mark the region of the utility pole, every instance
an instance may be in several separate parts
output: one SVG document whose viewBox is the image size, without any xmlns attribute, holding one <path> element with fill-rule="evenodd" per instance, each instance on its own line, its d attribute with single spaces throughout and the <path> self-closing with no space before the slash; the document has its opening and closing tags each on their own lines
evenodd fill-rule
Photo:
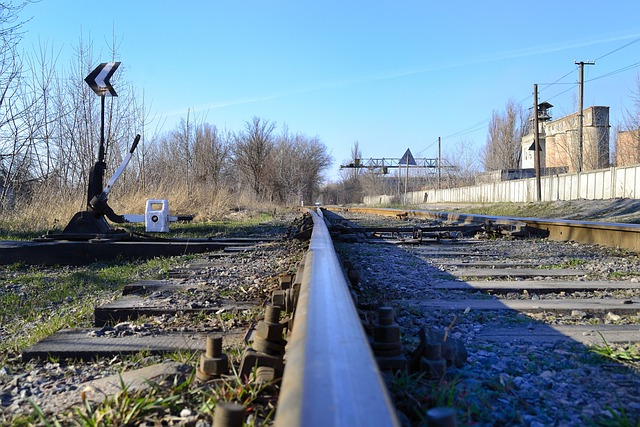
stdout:
<svg viewBox="0 0 640 427">
<path fill-rule="evenodd" d="M 575 65 L 579 65 L 579 106 L 578 145 L 578 161 L 577 172 L 582 172 L 583 166 L 583 124 L 584 120 L 583 108 L 584 86 L 584 65 L 595 65 L 595 61 L 574 61 Z"/>
<path fill-rule="evenodd" d="M 539 203 L 542 199 L 541 190 L 540 161 L 540 149 L 539 126 L 539 117 L 538 94 L 538 85 L 534 83 L 534 162 L 536 181 L 537 200 Z"/>
<path fill-rule="evenodd" d="M 442 138 L 438 137 L 438 168 L 437 189 L 441 189 L 441 139 Z"/>
</svg>

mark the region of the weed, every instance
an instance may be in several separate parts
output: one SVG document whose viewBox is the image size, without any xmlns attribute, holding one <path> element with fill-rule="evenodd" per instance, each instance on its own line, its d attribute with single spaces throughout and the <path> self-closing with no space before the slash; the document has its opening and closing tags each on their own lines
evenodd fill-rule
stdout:
<svg viewBox="0 0 640 427">
<path fill-rule="evenodd" d="M 423 378 L 423 374 L 413 374 L 406 371 L 398 371 L 388 382 L 388 386 L 391 393 L 394 397 L 393 399 L 396 405 L 397 409 L 409 416 L 419 417 L 421 413 L 428 407 L 426 400 L 431 398 L 431 390 L 428 383 Z"/>
<path fill-rule="evenodd" d="M 631 364 L 640 364 L 640 348 L 636 345 L 631 345 L 619 347 L 612 347 L 606 340 L 602 334 L 598 331 L 603 343 L 602 345 L 593 345 L 590 350 L 594 353 L 612 360 L 619 362 Z"/>
<path fill-rule="evenodd" d="M 155 425 L 172 424 L 181 418 L 181 410 L 190 409 L 195 418 L 211 422 L 216 405 L 220 402 L 236 402 L 242 404 L 256 421 L 267 422 L 274 416 L 277 397 L 277 386 L 271 383 L 256 383 L 254 373 L 249 379 L 241 379 L 234 370 L 234 374 L 207 384 L 196 383 L 194 371 L 187 379 L 175 378 L 172 383 L 161 385 L 151 382 L 146 389 L 132 390 L 121 380 L 119 392 L 112 396 L 108 396 L 101 402 L 92 402 L 83 392 L 82 404 L 73 408 L 66 414 L 62 413 L 48 417 L 35 403 L 31 402 L 35 416 L 42 425 L 56 427 L 61 425 L 61 419 L 65 423 L 70 422 L 74 425 L 89 426 L 116 425 L 143 425 L 150 420 L 154 420 Z"/>
<path fill-rule="evenodd" d="M 614 279 L 621 279 L 631 277 L 638 277 L 640 276 L 640 272 L 636 271 L 616 271 L 609 273 L 609 278 Z"/>
<path fill-rule="evenodd" d="M 640 427 L 640 417 L 635 417 L 631 414 L 628 414 L 617 397 L 618 405 L 618 411 L 612 408 L 608 408 L 610 417 L 606 417 L 602 416 L 596 420 L 592 421 L 592 425 L 600 427 Z"/>
<path fill-rule="evenodd" d="M 171 353 L 166 354 L 165 357 L 173 361 L 184 364 L 194 365 L 199 359 L 199 352 L 195 351 L 183 350 L 178 350 Z"/>
<path fill-rule="evenodd" d="M 157 279 L 163 276 L 173 266 L 180 262 L 178 258 L 157 258 L 142 262 L 105 264 L 99 263 L 77 268 L 34 268 L 15 265 L 0 267 L 0 275 L 6 272 L 7 278 L 0 286 L 0 317 L 5 334 L 0 345 L 0 352 L 19 352 L 36 342 L 62 328 L 81 327 L 91 327 L 93 320 L 93 308 L 98 301 L 110 301 L 120 293 L 124 284 L 145 278 Z"/>
<path fill-rule="evenodd" d="M 571 258 L 563 263 L 564 268 L 568 268 L 580 266 L 586 264 L 586 261 L 582 259 Z"/>
</svg>

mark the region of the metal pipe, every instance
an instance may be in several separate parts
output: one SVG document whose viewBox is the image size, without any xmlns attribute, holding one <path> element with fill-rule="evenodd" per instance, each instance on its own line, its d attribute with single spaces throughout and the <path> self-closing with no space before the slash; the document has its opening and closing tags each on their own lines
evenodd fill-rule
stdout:
<svg viewBox="0 0 640 427">
<path fill-rule="evenodd" d="M 286 364 L 275 422 L 276 427 L 295 427 L 370 426 L 374 425 L 395 426 L 400 425 L 352 299 L 347 281 L 333 246 L 330 235 L 321 215 L 311 211 L 314 224 L 310 245 L 305 260 L 305 265 L 298 303 L 296 309 L 293 329 L 286 356 Z"/>
<path fill-rule="evenodd" d="M 118 179 L 128 164 L 138 144 L 141 136 L 137 134 L 132 145 L 132 146 L 120 165 L 112 177 L 111 177 L 106 186 L 103 190 L 101 196 L 106 198 L 110 192 L 112 187 L 117 179 Z"/>
</svg>

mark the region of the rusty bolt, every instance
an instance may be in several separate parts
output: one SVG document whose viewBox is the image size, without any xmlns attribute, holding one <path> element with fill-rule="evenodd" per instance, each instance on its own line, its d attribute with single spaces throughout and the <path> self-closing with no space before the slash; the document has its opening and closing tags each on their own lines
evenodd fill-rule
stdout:
<svg viewBox="0 0 640 427">
<path fill-rule="evenodd" d="M 272 305 L 267 305 L 265 309 L 265 316 L 264 321 L 268 323 L 273 323 L 278 324 L 279 322 L 280 313 L 281 309 L 279 307 Z"/>
<path fill-rule="evenodd" d="M 380 326 L 374 326 L 373 334 L 374 342 L 381 343 L 400 343 L 400 331 L 398 327 Z"/>
<path fill-rule="evenodd" d="M 275 368 L 270 366 L 260 366 L 256 368 L 255 377 L 255 381 L 258 383 L 263 384 L 271 382 L 275 380 L 276 376 L 275 372 Z"/>
<path fill-rule="evenodd" d="M 286 341 L 282 340 L 279 342 L 274 342 L 263 339 L 256 337 L 252 345 L 253 349 L 261 353 L 272 355 L 284 355 L 285 349 Z"/>
<path fill-rule="evenodd" d="M 222 352 L 222 335 L 214 335 L 212 336 L 207 336 L 206 343 L 206 350 L 205 354 L 201 355 L 200 364 L 196 372 L 197 378 L 202 381 L 207 381 L 228 373 L 228 368 L 229 368 L 227 355 Z"/>
<path fill-rule="evenodd" d="M 215 407 L 214 414 L 213 427 L 240 427 L 243 425 L 245 417 L 245 409 L 243 405 L 237 403 L 223 402 L 218 402 Z"/>
<path fill-rule="evenodd" d="M 442 356 L 442 345 L 438 343 L 425 343 L 423 354 L 424 357 L 429 360 L 437 360 L 441 358 Z"/>
<path fill-rule="evenodd" d="M 268 341 L 281 342 L 283 338 L 284 325 L 277 323 L 268 323 L 261 320 L 256 326 L 256 336 Z"/>
<path fill-rule="evenodd" d="M 259 321 L 256 327 L 252 348 L 259 352 L 274 355 L 283 354 L 286 343 L 286 341 L 283 337 L 284 328 L 284 324 L 279 323 L 280 311 L 282 310 L 278 307 L 273 305 L 267 305 L 266 307 L 264 320 Z"/>
<path fill-rule="evenodd" d="M 427 421 L 429 426 L 438 427 L 456 427 L 456 416 L 454 408 L 442 407 L 437 407 L 431 409 L 427 411 Z"/>
<path fill-rule="evenodd" d="M 286 298 L 287 294 L 286 290 L 277 290 L 272 293 L 272 304 L 286 310 L 287 303 L 286 302 Z"/>
<path fill-rule="evenodd" d="M 285 290 L 291 287 L 293 280 L 293 275 L 289 274 L 282 274 L 279 277 L 280 290 Z"/>
<path fill-rule="evenodd" d="M 378 323 L 383 326 L 390 326 L 394 324 L 394 312 L 392 307 L 385 306 L 378 308 Z"/>
<path fill-rule="evenodd" d="M 446 374 L 447 367 L 446 360 L 442 358 L 434 360 L 430 360 L 424 357 L 420 358 L 420 369 L 424 374 L 426 379 L 442 379 Z"/>
<path fill-rule="evenodd" d="M 378 309 L 378 323 L 375 324 L 373 330 L 373 336 L 374 342 L 382 344 L 388 344 L 397 343 L 399 346 L 400 340 L 400 329 L 397 323 L 394 322 L 393 313 L 393 308 L 384 306 Z"/>
<path fill-rule="evenodd" d="M 397 366 L 406 366 L 406 360 L 402 355 L 402 346 L 400 340 L 400 329 L 398 324 L 394 322 L 393 315 L 393 309 L 390 307 L 380 307 L 378 310 L 378 321 L 373 328 L 373 338 L 372 347 L 382 369 L 396 369 Z"/>
</svg>

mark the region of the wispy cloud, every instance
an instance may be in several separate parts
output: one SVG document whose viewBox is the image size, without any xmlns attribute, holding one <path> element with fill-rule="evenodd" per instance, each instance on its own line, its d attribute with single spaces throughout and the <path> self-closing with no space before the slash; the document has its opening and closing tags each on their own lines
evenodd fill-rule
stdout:
<svg viewBox="0 0 640 427">
<path fill-rule="evenodd" d="M 253 97 L 224 100 L 190 108 L 194 112 L 199 112 L 225 108 L 233 106 L 252 104 L 328 90 L 333 90 L 366 83 L 395 79 L 433 72 L 513 59 L 547 54 L 620 41 L 625 41 L 640 38 L 640 33 L 617 35 L 600 38 L 589 38 L 578 40 L 573 40 L 561 43 L 541 45 L 526 48 L 466 57 L 459 60 L 432 64 L 410 68 L 391 70 L 384 72 L 324 82 L 301 88 Z M 167 116 L 184 115 L 185 109 L 166 112 Z"/>
</svg>

